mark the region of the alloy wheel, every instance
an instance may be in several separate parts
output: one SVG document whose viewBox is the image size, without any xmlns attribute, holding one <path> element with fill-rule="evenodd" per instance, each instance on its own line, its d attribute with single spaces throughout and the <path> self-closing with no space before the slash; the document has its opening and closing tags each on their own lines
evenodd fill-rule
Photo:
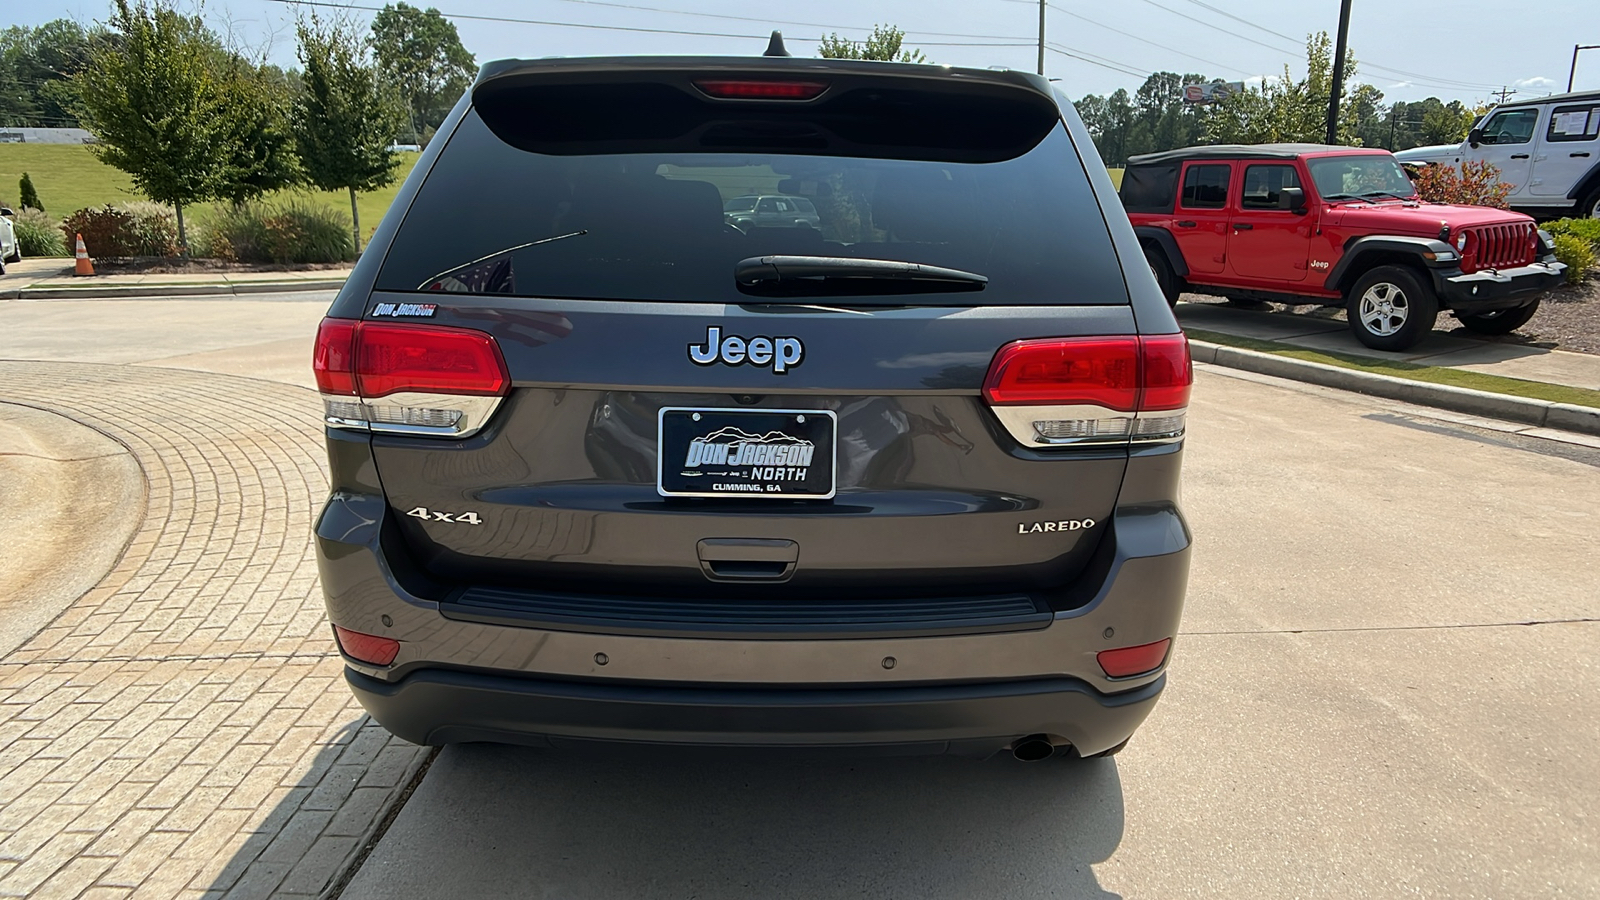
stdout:
<svg viewBox="0 0 1600 900">
<path fill-rule="evenodd" d="M 1371 286 L 1361 297 L 1359 315 L 1361 323 L 1370 333 L 1380 336 L 1389 336 L 1398 332 L 1405 324 L 1409 314 L 1409 304 L 1405 294 L 1396 284 L 1381 282 Z"/>
</svg>

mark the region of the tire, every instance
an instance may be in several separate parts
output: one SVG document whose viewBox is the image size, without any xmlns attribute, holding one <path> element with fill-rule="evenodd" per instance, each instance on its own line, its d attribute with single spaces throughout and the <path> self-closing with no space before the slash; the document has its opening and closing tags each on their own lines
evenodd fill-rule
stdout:
<svg viewBox="0 0 1600 900">
<path fill-rule="evenodd" d="M 1600 219 L 1600 190 L 1596 190 L 1580 204 L 1576 211 L 1576 215 L 1581 218 L 1587 218 Z"/>
<path fill-rule="evenodd" d="M 1509 334 L 1528 322 L 1535 314 L 1540 306 L 1540 301 L 1536 300 L 1523 306 L 1473 315 L 1458 314 L 1459 321 L 1468 329 L 1479 334 L 1494 335 L 1502 335 Z"/>
<path fill-rule="evenodd" d="M 1169 306 L 1174 308 L 1181 292 L 1181 281 L 1173 270 L 1164 252 L 1157 247 L 1145 245 L 1143 249 L 1149 267 Z"/>
<path fill-rule="evenodd" d="M 1403 351 L 1415 345 L 1432 330 L 1439 311 L 1438 299 L 1433 290 L 1416 271 L 1406 266 L 1391 265 L 1377 267 L 1362 275 L 1350 289 L 1346 297 L 1346 307 L 1349 327 L 1357 339 L 1368 348 L 1387 351 Z"/>
</svg>

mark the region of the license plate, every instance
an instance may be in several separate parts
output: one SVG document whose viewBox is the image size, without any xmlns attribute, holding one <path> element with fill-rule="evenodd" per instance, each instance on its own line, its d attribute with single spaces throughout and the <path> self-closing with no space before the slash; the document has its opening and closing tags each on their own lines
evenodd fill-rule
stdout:
<svg viewBox="0 0 1600 900">
<path fill-rule="evenodd" d="M 794 410 L 663 408 L 658 417 L 657 490 L 661 496 L 696 497 L 755 497 L 828 499 L 835 495 L 836 463 L 836 414 L 828 410 Z"/>
</svg>

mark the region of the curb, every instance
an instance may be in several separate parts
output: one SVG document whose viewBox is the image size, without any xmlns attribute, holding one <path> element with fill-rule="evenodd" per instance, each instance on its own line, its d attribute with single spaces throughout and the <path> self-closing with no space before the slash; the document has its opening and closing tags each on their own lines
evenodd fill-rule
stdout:
<svg viewBox="0 0 1600 900">
<path fill-rule="evenodd" d="M 1410 380 L 1195 340 L 1190 340 L 1191 354 L 1194 362 L 1205 363 L 1458 412 L 1562 430 L 1600 436 L 1600 409 Z"/>
<path fill-rule="evenodd" d="M 109 299 L 163 296 L 220 296 L 265 293 L 338 290 L 343 286 L 345 278 L 336 279 L 196 284 L 149 285 L 112 286 L 108 285 L 79 287 L 51 286 L 38 288 L 26 287 L 0 291 L 0 299 L 19 300 L 64 299 Z"/>
</svg>

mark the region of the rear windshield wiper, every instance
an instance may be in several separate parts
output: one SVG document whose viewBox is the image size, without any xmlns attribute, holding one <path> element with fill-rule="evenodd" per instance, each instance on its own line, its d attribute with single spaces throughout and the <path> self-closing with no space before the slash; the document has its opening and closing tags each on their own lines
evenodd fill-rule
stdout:
<svg viewBox="0 0 1600 900">
<path fill-rule="evenodd" d="M 983 290 L 989 280 L 986 276 L 961 270 L 927 265 L 905 261 L 812 256 L 763 256 L 743 259 L 736 265 L 735 276 L 739 289 L 745 293 L 786 296 L 927 293 Z"/>
</svg>

